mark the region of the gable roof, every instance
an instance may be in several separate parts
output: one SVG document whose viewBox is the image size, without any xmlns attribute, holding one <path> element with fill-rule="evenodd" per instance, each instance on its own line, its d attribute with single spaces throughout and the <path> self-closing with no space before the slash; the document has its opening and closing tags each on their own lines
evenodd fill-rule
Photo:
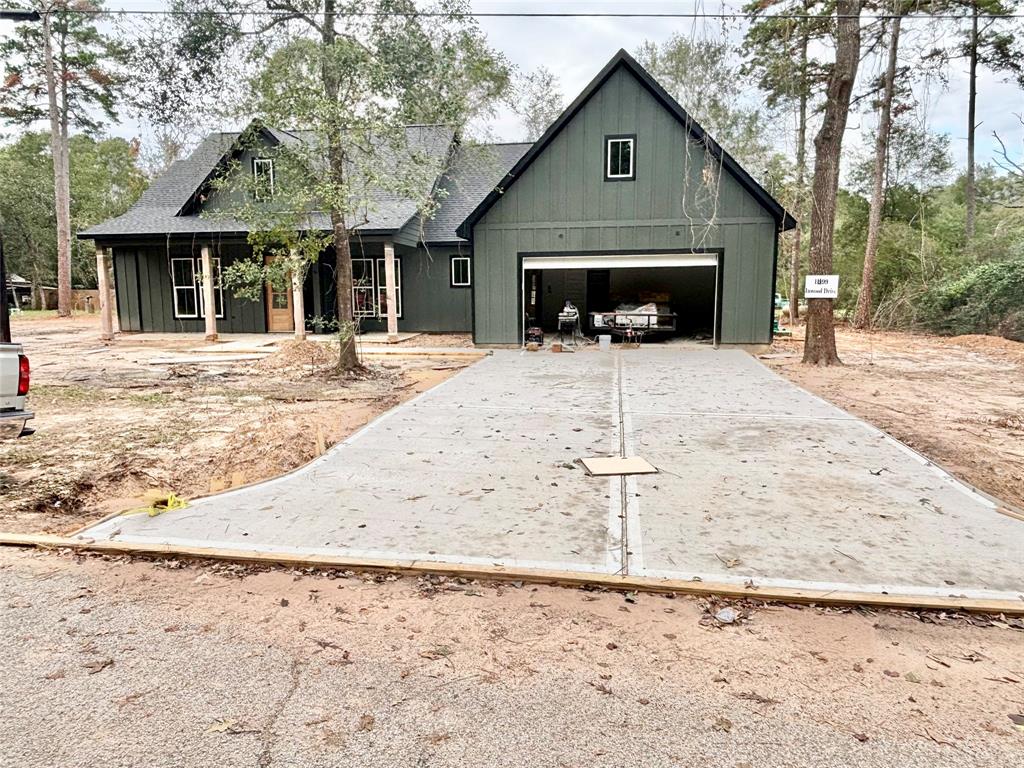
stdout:
<svg viewBox="0 0 1024 768">
<path fill-rule="evenodd" d="M 696 141 L 703 143 L 728 172 L 771 214 L 780 230 L 787 230 L 796 226 L 796 221 L 770 193 L 766 190 L 688 114 L 678 102 L 624 49 L 620 49 L 589 84 L 476 207 L 456 229 L 461 238 L 470 239 L 473 227 L 544 150 L 618 69 L 623 68 L 630 72 L 662 106 L 672 114 Z"/>
<path fill-rule="evenodd" d="M 211 133 L 196 148 L 189 157 L 173 162 L 147 189 L 126 213 L 81 231 L 77 237 L 85 239 L 147 235 L 248 233 L 248 226 L 244 222 L 222 217 L 203 217 L 196 212 L 194 202 L 224 162 L 235 152 L 244 131 Z M 391 233 L 399 231 L 417 215 L 417 206 L 413 200 L 380 190 L 372 195 L 372 206 L 367 212 L 368 221 L 357 229 L 364 233 Z M 435 159 L 440 169 L 448 158 L 455 133 L 449 125 L 413 125 L 406 127 L 408 146 Z M 313 140 L 312 134 L 300 131 L 286 131 L 265 127 L 261 131 L 273 142 L 285 145 Z M 312 215 L 313 226 L 326 231 L 331 229 L 330 216 L 325 212 Z"/>
<path fill-rule="evenodd" d="M 533 144 L 528 143 L 461 144 L 456 148 L 449 168 L 438 182 L 438 193 L 439 205 L 433 216 L 422 222 L 422 241 L 429 243 L 455 242 L 461 239 L 456 232 L 457 227 L 500 182 L 514 165 Z"/>
</svg>

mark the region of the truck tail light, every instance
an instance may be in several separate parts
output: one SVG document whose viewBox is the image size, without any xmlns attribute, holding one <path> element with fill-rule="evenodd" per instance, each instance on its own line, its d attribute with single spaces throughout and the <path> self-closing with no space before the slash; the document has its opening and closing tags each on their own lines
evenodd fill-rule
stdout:
<svg viewBox="0 0 1024 768">
<path fill-rule="evenodd" d="M 19 375 L 17 392 L 17 396 L 24 396 L 28 394 L 30 385 L 30 368 L 28 356 L 23 355 L 19 355 Z"/>
</svg>

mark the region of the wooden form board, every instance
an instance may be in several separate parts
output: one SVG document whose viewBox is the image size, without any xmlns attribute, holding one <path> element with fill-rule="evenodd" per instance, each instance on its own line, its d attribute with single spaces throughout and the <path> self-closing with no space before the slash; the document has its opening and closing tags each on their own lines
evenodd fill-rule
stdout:
<svg viewBox="0 0 1024 768">
<path fill-rule="evenodd" d="M 590 586 L 614 590 L 699 595 L 715 595 L 736 599 L 751 599 L 772 602 L 830 605 L 861 605 L 908 610 L 964 611 L 994 615 L 1024 616 L 1024 600 L 987 599 L 947 596 L 885 594 L 864 592 L 776 587 L 753 587 L 712 582 L 542 569 L 518 568 L 490 565 L 359 558 L 340 555 L 299 555 L 219 548 L 78 539 L 42 534 L 0 533 L 0 545 L 103 552 L 143 556 L 208 559 L 301 567 L 440 574 L 476 579 L 521 581 L 572 586 Z"/>
</svg>

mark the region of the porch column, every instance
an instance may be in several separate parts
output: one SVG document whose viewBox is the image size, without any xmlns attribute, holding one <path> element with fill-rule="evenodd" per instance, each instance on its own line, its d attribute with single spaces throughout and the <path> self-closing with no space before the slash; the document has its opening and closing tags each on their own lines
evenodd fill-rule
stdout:
<svg viewBox="0 0 1024 768">
<path fill-rule="evenodd" d="M 115 335 L 121 332 L 118 308 L 116 285 L 113 262 L 113 248 L 107 249 L 108 302 L 112 319 L 112 330 Z"/>
<path fill-rule="evenodd" d="M 300 270 L 297 252 L 292 248 L 291 259 L 294 267 L 291 271 L 293 318 L 295 340 L 302 341 L 306 339 L 303 287 L 303 277 L 305 270 Z"/>
<path fill-rule="evenodd" d="M 386 305 L 387 319 L 387 339 L 390 344 L 398 341 L 397 298 L 394 246 L 392 241 L 384 241 L 385 282 Z"/>
<path fill-rule="evenodd" d="M 101 327 L 101 340 L 108 341 L 113 340 L 113 327 L 110 296 L 110 265 L 111 261 L 110 252 L 107 248 L 100 247 L 96 249 L 97 271 L 97 279 Z"/>
<path fill-rule="evenodd" d="M 216 318 L 215 293 L 210 246 L 204 245 L 201 248 L 202 286 L 205 314 L 205 341 L 216 341 L 218 337 Z"/>
</svg>

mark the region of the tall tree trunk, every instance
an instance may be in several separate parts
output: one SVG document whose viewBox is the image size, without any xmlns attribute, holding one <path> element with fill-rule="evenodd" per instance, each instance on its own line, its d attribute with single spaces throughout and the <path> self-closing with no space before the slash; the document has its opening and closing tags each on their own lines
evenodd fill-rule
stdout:
<svg viewBox="0 0 1024 768">
<path fill-rule="evenodd" d="M 969 60 L 969 90 L 967 116 L 967 163 L 965 183 L 965 203 L 966 209 L 965 236 L 967 252 L 973 255 L 974 251 L 976 208 L 976 177 L 975 154 L 977 74 L 979 35 L 979 9 L 976 0 L 972 5 L 972 26 L 968 52 Z"/>
<path fill-rule="evenodd" d="M 70 199 L 68 157 L 66 129 L 66 101 L 58 106 L 57 86 L 53 55 L 51 17 L 50 12 L 44 12 L 42 17 L 44 45 L 44 63 L 46 78 L 51 136 L 50 141 L 54 170 L 55 207 L 57 230 L 57 263 L 58 315 L 64 317 L 71 316 L 71 286 Z M 62 109 L 65 113 L 62 119 Z"/>
<path fill-rule="evenodd" d="M 355 323 L 353 307 L 353 282 L 352 263 L 349 230 L 341 217 L 332 212 L 333 238 L 336 260 L 336 299 L 340 341 L 338 364 L 339 369 L 347 371 L 359 367 L 355 344 Z"/>
<path fill-rule="evenodd" d="M 34 266 L 32 272 L 30 305 L 32 310 L 39 310 L 44 309 L 43 293 L 42 288 L 42 283 L 38 266 Z"/>
<path fill-rule="evenodd" d="M 340 342 L 338 369 L 344 371 L 353 370 L 359 366 L 355 345 L 355 321 L 353 307 L 353 282 L 350 234 L 342 213 L 332 209 L 331 217 L 336 264 L 336 308 Z M 321 37 L 323 45 L 323 55 L 321 74 L 325 95 L 331 103 L 336 103 L 339 97 L 341 82 L 335 61 L 333 48 L 336 38 L 336 0 L 325 0 Z M 344 149 L 341 143 L 345 126 L 329 124 L 327 140 L 328 162 L 332 182 L 338 190 L 343 188 L 346 170 Z"/>
<path fill-rule="evenodd" d="M 839 0 L 837 5 L 836 50 L 835 62 L 828 81 L 825 108 L 821 127 L 815 139 L 815 164 L 811 197 L 812 203 L 809 268 L 811 274 L 829 274 L 832 269 L 834 228 L 842 141 L 859 61 L 861 0 Z M 807 323 L 803 363 L 828 365 L 840 363 L 836 349 L 832 299 L 809 299 L 808 304 Z"/>
<path fill-rule="evenodd" d="M 887 66 L 884 77 L 878 132 L 876 139 L 873 175 L 873 186 L 869 217 L 866 248 L 862 272 L 862 280 L 854 320 L 855 328 L 865 328 L 870 326 L 873 312 L 873 283 L 884 200 L 884 184 L 887 168 L 888 147 L 891 128 L 891 114 L 897 65 L 901 19 L 898 15 L 893 21 L 889 45 Z"/>
<path fill-rule="evenodd" d="M 802 238 L 802 224 L 800 220 L 805 197 L 806 173 L 806 151 L 808 92 L 809 84 L 807 79 L 809 34 L 805 27 L 801 36 L 800 85 L 796 163 L 798 207 L 796 227 L 794 233 L 790 267 L 790 324 L 795 327 L 799 317 L 800 269 Z M 805 2 L 805 8 L 810 7 Z"/>
</svg>

